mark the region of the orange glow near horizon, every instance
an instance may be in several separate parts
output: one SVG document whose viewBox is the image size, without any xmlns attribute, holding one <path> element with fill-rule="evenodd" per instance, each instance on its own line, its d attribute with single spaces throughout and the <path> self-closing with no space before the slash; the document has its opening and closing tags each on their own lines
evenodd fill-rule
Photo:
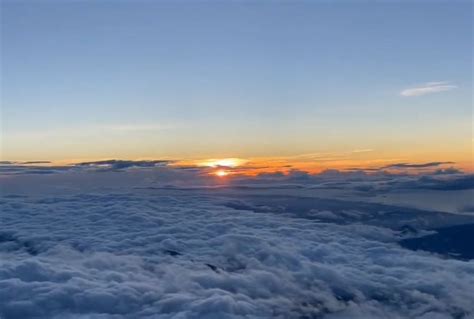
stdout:
<svg viewBox="0 0 474 319">
<path fill-rule="evenodd" d="M 278 173 L 287 174 L 294 170 L 315 174 L 331 169 L 343 171 L 357 169 L 377 172 L 379 168 L 393 173 L 421 173 L 453 167 L 471 174 L 474 170 L 473 162 L 459 161 L 421 169 L 407 169 L 409 170 L 383 168 L 396 163 L 404 163 L 419 164 L 436 161 L 442 162 L 444 158 L 453 158 L 453 156 L 446 155 L 430 156 L 428 161 L 425 157 L 406 156 L 393 157 L 388 154 L 375 154 L 368 152 L 351 152 L 312 153 L 282 157 L 263 157 L 245 158 L 231 157 L 200 159 L 178 160 L 170 159 L 168 166 L 177 168 L 190 167 L 202 168 L 206 174 L 219 177 L 257 176 L 261 174 L 267 174 Z M 82 162 L 92 162 L 98 160 L 110 160 L 111 158 L 92 159 L 36 163 L 31 165 L 51 166 L 60 165 L 71 165 Z M 134 160 L 156 160 L 156 157 L 135 158 Z"/>
</svg>

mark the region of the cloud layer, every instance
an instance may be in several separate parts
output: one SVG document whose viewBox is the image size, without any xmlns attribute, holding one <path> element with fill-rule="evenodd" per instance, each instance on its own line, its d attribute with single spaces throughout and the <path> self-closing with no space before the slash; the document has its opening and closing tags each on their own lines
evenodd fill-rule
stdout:
<svg viewBox="0 0 474 319">
<path fill-rule="evenodd" d="M 474 284 L 474 264 L 404 250 L 396 244 L 396 232 L 381 227 L 357 225 L 337 225 L 267 213 L 232 209 L 220 206 L 214 197 L 163 196 L 142 194 L 110 194 L 31 198 L 8 197 L 2 200 L 3 227 L 1 232 L 0 313 L 6 318 L 79 318 L 85 315 L 100 318 L 243 318 L 303 318 L 307 317 L 350 318 L 449 318 L 474 312 L 471 300 Z"/>
<path fill-rule="evenodd" d="M 473 318 L 474 263 L 445 258 L 425 252 L 410 251 L 399 246 L 398 241 L 407 236 L 406 229 L 424 232 L 431 226 L 474 221 L 473 217 L 413 210 L 365 202 L 300 197 L 312 193 L 322 196 L 324 192 L 340 188 L 354 190 L 364 185 L 376 188 L 390 187 L 394 182 L 433 183 L 434 176 L 425 181 L 408 176 L 367 175 L 361 172 L 343 173 L 332 170 L 318 176 L 296 171 L 288 175 L 266 175 L 252 181 L 243 179 L 231 185 L 211 183 L 201 169 L 179 169 L 147 163 L 128 165 L 103 171 L 95 166 L 108 165 L 113 167 L 117 162 L 76 166 L 48 174 L 16 174 L 0 179 L 3 185 L 0 200 L 0 318 L 16 318 L 260 318 Z"/>
</svg>

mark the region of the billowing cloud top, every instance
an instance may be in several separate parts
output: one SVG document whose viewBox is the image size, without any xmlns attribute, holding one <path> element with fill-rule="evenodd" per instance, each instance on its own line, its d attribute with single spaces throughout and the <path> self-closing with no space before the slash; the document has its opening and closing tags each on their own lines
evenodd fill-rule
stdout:
<svg viewBox="0 0 474 319">
<path fill-rule="evenodd" d="M 179 167 L 163 161 L 131 161 L 107 160 L 60 167 L 51 167 L 5 163 L 0 174 L 0 221 L 0 317 L 6 319 L 41 318 L 157 318 L 252 319 L 351 318 L 468 318 L 473 313 L 474 261 L 468 261 L 469 250 L 438 251 L 439 247 L 425 247 L 428 251 L 413 251 L 399 246 L 404 240 L 420 238 L 437 241 L 433 228 L 442 228 L 439 234 L 455 233 L 460 224 L 469 231 L 474 219 L 469 193 L 474 187 L 474 176 L 455 171 L 439 174 L 434 171 L 421 175 L 400 173 L 328 170 L 318 175 L 296 170 L 285 173 L 267 173 L 256 176 L 238 175 L 221 178 L 209 173 L 222 167 Z M 438 167 L 441 163 L 412 164 L 400 163 L 406 166 Z M 451 213 L 439 212 L 446 208 L 446 201 L 456 205 Z M 414 198 L 425 205 L 425 209 L 417 208 Z"/>
</svg>

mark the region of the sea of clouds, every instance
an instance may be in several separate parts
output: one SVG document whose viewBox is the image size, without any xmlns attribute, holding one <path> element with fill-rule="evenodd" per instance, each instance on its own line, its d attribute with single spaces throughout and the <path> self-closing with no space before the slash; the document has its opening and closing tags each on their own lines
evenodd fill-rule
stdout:
<svg viewBox="0 0 474 319">
<path fill-rule="evenodd" d="M 234 318 L 365 318 L 474 318 L 474 261 L 462 261 L 425 252 L 403 249 L 397 241 L 408 236 L 400 223 L 384 224 L 385 216 L 403 216 L 403 224 L 414 225 L 422 232 L 428 232 L 429 225 L 474 223 L 473 215 L 433 212 L 388 205 L 370 200 L 378 193 L 388 195 L 409 189 L 443 192 L 472 191 L 472 176 L 454 172 L 449 179 L 438 174 L 423 177 L 328 173 L 308 176 L 302 173 L 264 176 L 230 183 L 207 177 L 204 170 L 170 168 L 161 162 L 130 165 L 113 162 L 99 165 L 86 164 L 71 168 L 27 167 L 13 163 L 4 165 L 0 181 L 0 318 L 213 318 L 217 319 Z"/>
</svg>

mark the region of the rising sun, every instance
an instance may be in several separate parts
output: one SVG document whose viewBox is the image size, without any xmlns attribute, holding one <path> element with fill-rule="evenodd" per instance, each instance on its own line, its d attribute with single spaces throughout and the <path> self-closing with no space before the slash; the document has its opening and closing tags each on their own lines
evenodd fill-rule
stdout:
<svg viewBox="0 0 474 319">
<path fill-rule="evenodd" d="M 219 177 L 223 177 L 229 175 L 229 172 L 228 172 L 224 170 L 219 170 L 214 173 L 214 174 Z"/>
</svg>

